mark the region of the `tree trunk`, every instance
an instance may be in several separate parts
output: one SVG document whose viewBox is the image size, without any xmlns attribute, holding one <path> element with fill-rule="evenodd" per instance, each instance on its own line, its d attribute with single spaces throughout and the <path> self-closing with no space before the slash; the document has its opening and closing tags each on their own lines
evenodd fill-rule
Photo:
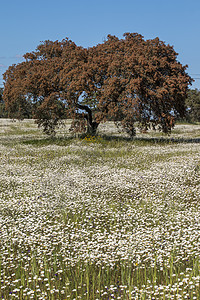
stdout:
<svg viewBox="0 0 200 300">
<path fill-rule="evenodd" d="M 98 122 L 92 120 L 92 112 L 90 108 L 88 106 L 79 104 L 77 102 L 76 107 L 82 110 L 84 110 L 88 113 L 83 116 L 86 118 L 87 122 L 87 134 L 94 135 L 96 135 L 96 133 L 99 123 L 96 123 Z"/>
<path fill-rule="evenodd" d="M 91 125 L 88 121 L 87 124 L 87 133 L 91 135 L 96 135 L 98 125 L 100 124 L 96 122 L 92 122 Z"/>
</svg>

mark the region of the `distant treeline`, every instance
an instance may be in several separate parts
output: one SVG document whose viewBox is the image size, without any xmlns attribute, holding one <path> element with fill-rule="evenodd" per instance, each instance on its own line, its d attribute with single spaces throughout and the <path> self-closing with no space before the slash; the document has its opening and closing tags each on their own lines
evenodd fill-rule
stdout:
<svg viewBox="0 0 200 300">
<path fill-rule="evenodd" d="M 8 114 L 5 109 L 5 105 L 3 99 L 3 88 L 0 88 L 0 118 L 7 118 L 8 116 Z"/>
<path fill-rule="evenodd" d="M 188 92 L 187 98 L 186 101 L 187 112 L 186 117 L 186 121 L 191 122 L 200 122 L 200 90 L 196 89 L 190 89 Z"/>
<path fill-rule="evenodd" d="M 200 90 L 196 89 L 191 89 L 188 91 L 188 95 L 186 99 L 186 104 L 187 110 L 186 115 L 184 119 L 180 119 L 177 121 L 185 121 L 191 123 L 200 122 Z M 5 104 L 3 100 L 3 88 L 0 88 L 0 118 L 6 118 L 8 117 L 8 113 L 5 108 Z M 31 119 L 32 117 L 32 109 L 31 104 L 24 112 L 24 118 Z"/>
</svg>

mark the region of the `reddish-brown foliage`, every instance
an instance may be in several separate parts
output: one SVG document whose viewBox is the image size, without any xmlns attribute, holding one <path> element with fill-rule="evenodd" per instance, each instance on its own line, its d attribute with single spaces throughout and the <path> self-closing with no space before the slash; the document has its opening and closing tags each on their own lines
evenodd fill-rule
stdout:
<svg viewBox="0 0 200 300">
<path fill-rule="evenodd" d="M 4 96 L 6 107 L 12 117 L 23 118 L 26 110 L 32 108 L 33 116 L 46 132 L 52 134 L 55 128 L 63 118 L 68 117 L 75 119 L 82 110 L 82 117 L 86 119 L 88 132 L 95 133 L 99 123 L 108 120 L 120 121 L 132 137 L 135 133 L 134 125 L 136 121 L 141 128 L 146 129 L 151 125 L 155 128 L 159 126 L 163 132 L 169 132 L 173 126 L 175 116 L 183 117 L 185 113 L 185 100 L 188 87 L 192 80 L 186 72 L 187 66 L 183 66 L 177 60 L 177 55 L 172 46 L 166 44 L 157 38 L 145 41 L 141 35 L 134 33 L 125 33 L 123 40 L 109 34 L 105 43 L 86 49 L 77 46 L 71 41 L 66 39 L 61 42 L 46 41 L 38 46 L 35 52 L 24 54 L 25 62 L 10 67 L 4 74 L 5 85 Z"/>
</svg>

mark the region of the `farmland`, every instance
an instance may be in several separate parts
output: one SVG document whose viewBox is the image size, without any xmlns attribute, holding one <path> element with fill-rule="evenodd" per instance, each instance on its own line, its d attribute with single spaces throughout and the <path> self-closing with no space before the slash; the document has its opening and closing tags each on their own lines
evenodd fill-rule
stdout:
<svg viewBox="0 0 200 300">
<path fill-rule="evenodd" d="M 55 139 L 47 138 L 32 121 L 15 122 L 0 119 L 0 274 L 0 298 L 5 299 L 186 299 L 200 299 L 200 158 L 200 125 L 177 125 L 169 137 L 159 132 L 140 133 L 132 140 L 117 130 L 111 122 L 100 125 L 98 137 L 72 138 L 68 133 L 68 122 L 66 128 L 62 128 Z"/>
</svg>

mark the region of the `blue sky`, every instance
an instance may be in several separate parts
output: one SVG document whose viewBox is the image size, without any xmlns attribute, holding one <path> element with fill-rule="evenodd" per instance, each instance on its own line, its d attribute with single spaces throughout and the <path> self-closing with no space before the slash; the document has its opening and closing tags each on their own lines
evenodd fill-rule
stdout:
<svg viewBox="0 0 200 300">
<path fill-rule="evenodd" d="M 2 86 L 3 80 L 2 75 L 10 65 L 22 62 L 22 55 L 28 52 L 34 51 L 37 46 L 41 41 L 48 40 L 61 40 L 67 37 L 73 41 L 78 45 L 85 47 L 89 47 L 103 42 L 109 33 L 122 38 L 124 32 L 136 32 L 142 34 L 145 39 L 152 39 L 158 37 L 166 43 L 174 46 L 175 51 L 179 53 L 178 60 L 184 65 L 189 65 L 187 71 L 193 78 L 197 78 L 192 88 L 200 88 L 200 0 L 168 0 L 164 1 L 160 0 L 103 0 L 99 1 L 91 0 L 36 0 L 32 1 L 28 0 L 2 0 L 0 6 L 0 38 L 1 42 L 0 51 L 0 86 Z"/>
</svg>

